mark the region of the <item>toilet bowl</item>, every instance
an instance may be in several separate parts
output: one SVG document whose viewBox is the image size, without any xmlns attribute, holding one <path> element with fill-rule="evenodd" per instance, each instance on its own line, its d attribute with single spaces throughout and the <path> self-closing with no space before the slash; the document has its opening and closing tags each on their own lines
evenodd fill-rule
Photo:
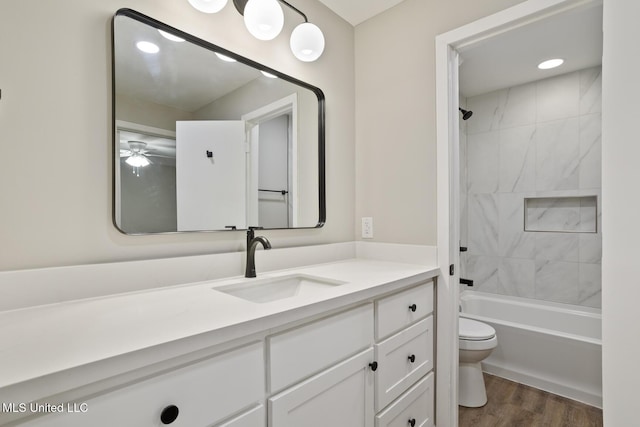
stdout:
<svg viewBox="0 0 640 427">
<path fill-rule="evenodd" d="M 461 317 L 459 319 L 459 374 L 458 379 L 459 405 L 467 407 L 480 407 L 485 405 L 487 401 L 486 391 L 481 366 L 481 361 L 488 357 L 497 345 L 496 330 L 490 325 L 477 321 Z"/>
</svg>

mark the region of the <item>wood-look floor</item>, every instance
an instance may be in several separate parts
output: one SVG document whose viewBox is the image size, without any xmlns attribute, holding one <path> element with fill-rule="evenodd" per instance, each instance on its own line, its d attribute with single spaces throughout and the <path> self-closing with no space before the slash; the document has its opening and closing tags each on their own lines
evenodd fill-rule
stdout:
<svg viewBox="0 0 640 427">
<path fill-rule="evenodd" d="M 488 403 L 482 408 L 471 408 L 459 407 L 459 427 L 534 427 L 538 426 L 551 427 L 603 427 L 602 410 L 594 407 L 559 396 L 534 388 L 485 373 L 484 375 L 488 398 Z"/>
</svg>

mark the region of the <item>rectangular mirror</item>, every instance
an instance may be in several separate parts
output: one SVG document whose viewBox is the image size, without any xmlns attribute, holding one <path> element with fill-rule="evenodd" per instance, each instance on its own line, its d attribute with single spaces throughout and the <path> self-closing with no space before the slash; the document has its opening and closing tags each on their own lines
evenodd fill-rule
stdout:
<svg viewBox="0 0 640 427">
<path fill-rule="evenodd" d="M 324 95 L 320 89 L 271 69 L 129 9 L 120 9 L 113 18 L 114 211 L 114 223 L 122 233 L 133 234 L 230 230 L 257 226 L 271 229 L 320 227 L 325 223 L 324 118 Z"/>
</svg>

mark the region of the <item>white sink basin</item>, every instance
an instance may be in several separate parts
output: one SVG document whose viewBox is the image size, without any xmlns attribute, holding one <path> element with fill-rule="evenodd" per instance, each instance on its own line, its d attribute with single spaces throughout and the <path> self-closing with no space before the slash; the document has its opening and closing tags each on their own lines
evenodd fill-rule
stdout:
<svg viewBox="0 0 640 427">
<path fill-rule="evenodd" d="M 311 296 L 322 292 L 345 283 L 340 281 L 301 274 L 261 279 L 247 279 L 233 284 L 212 288 L 214 290 L 256 303 L 263 303 L 275 301 L 287 298 Z"/>
</svg>

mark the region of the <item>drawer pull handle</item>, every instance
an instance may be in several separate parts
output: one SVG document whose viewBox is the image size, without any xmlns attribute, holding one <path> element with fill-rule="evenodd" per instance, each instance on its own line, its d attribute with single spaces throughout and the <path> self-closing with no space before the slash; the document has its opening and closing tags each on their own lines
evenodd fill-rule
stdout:
<svg viewBox="0 0 640 427">
<path fill-rule="evenodd" d="M 177 418 L 179 413 L 179 410 L 177 406 L 173 405 L 169 405 L 162 410 L 161 416 L 160 418 L 162 423 L 166 425 L 166 424 L 170 424 L 174 422 Z"/>
<path fill-rule="evenodd" d="M 375 361 L 371 363 L 370 362 L 369 366 L 371 370 L 375 372 L 378 368 L 378 363 Z"/>
<path fill-rule="evenodd" d="M 413 354 L 409 356 L 408 355 L 408 360 L 412 363 L 414 363 L 416 359 L 415 355 Z"/>
<path fill-rule="evenodd" d="M 413 304 L 409 306 L 409 310 L 413 312 L 415 312 L 417 309 L 417 305 L 415 304 Z"/>
<path fill-rule="evenodd" d="M 408 424 L 412 427 L 414 427 L 416 423 L 416 422 L 415 418 L 412 418 L 408 420 Z"/>
</svg>

